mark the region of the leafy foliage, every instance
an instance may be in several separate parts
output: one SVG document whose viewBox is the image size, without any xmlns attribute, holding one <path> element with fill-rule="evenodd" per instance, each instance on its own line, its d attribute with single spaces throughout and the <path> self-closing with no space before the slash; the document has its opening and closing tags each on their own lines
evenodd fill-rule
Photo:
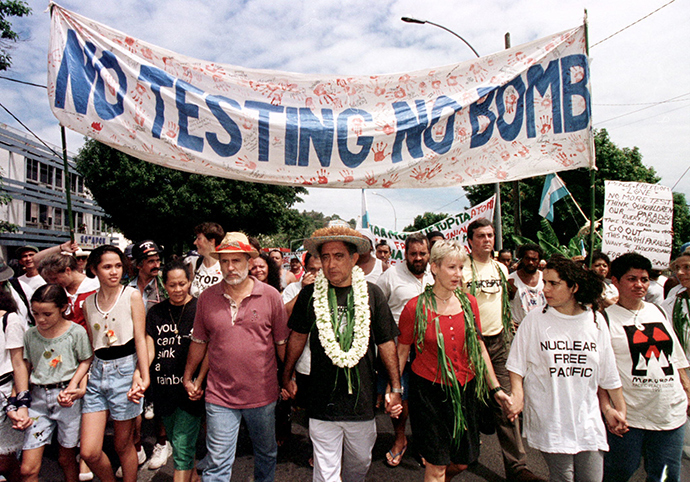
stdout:
<svg viewBox="0 0 690 482">
<path fill-rule="evenodd" d="M 413 224 L 406 226 L 403 230 L 403 232 L 413 232 L 418 231 L 434 224 L 441 221 L 450 215 L 446 213 L 436 213 L 426 212 L 422 215 L 417 215 L 414 219 Z"/>
<path fill-rule="evenodd" d="M 8 52 L 9 47 L 11 42 L 16 42 L 18 38 L 18 34 L 12 30 L 12 25 L 8 17 L 21 17 L 29 14 L 31 10 L 27 3 L 21 0 L 0 0 L 0 72 L 9 69 L 11 65 L 11 57 Z"/>
<path fill-rule="evenodd" d="M 595 190 L 595 220 L 602 217 L 604 205 L 604 180 L 632 181 L 655 184 L 661 180 L 654 169 L 643 164 L 641 154 L 638 148 L 619 148 L 611 140 L 606 129 L 596 130 L 594 135 L 597 168 Z M 520 198 L 523 234 L 536 233 L 542 229 L 541 218 L 538 214 L 544 180 L 544 175 L 520 181 Z M 555 212 L 552 228 L 559 240 L 568 240 L 574 238 L 586 222 L 568 196 L 554 206 Z M 590 171 L 586 169 L 579 169 L 558 173 L 579 205 L 589 219 L 591 202 Z M 674 194 L 674 249 L 676 253 L 682 243 L 690 239 L 690 212 L 683 195 Z M 511 183 L 501 184 L 504 245 L 510 249 L 515 232 L 513 210 L 514 197 Z M 467 187 L 468 197 L 473 204 L 483 201 L 493 194 L 493 184 Z"/>
<path fill-rule="evenodd" d="M 231 231 L 243 231 L 249 235 L 268 234 L 286 231 L 288 226 L 301 225 L 302 221 L 296 209 L 290 209 L 295 202 L 300 201 L 299 194 L 307 193 L 306 189 L 250 183 L 188 173 L 174 170 L 139 160 L 94 140 L 87 140 L 76 158 L 77 168 L 84 177 L 86 185 L 98 203 L 107 212 L 107 221 L 120 230 L 125 236 L 134 241 L 149 238 L 163 245 L 167 253 L 179 253 L 191 247 L 193 239 L 193 227 L 204 221 L 214 221 Z"/>
</svg>

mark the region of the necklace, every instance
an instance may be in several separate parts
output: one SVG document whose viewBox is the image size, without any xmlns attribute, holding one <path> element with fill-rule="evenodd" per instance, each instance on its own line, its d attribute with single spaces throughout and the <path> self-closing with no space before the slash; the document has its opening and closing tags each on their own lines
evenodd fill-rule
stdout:
<svg viewBox="0 0 690 482">
<path fill-rule="evenodd" d="M 174 319 L 171 308 L 176 305 L 171 304 L 170 302 L 168 309 L 171 321 L 173 322 L 174 326 L 174 333 L 178 335 L 179 326 L 182 318 L 184 314 L 185 309 L 188 303 L 188 301 L 182 305 L 182 308 L 179 316 L 177 320 Z"/>
<path fill-rule="evenodd" d="M 632 310 L 624 306 L 618 302 L 617 305 L 620 306 L 633 315 L 632 323 L 638 330 L 643 331 L 644 327 L 640 321 L 638 324 L 638 317 L 640 313 L 643 309 L 644 305 L 640 308 L 636 310 Z"/>
<path fill-rule="evenodd" d="M 434 296 L 441 301 L 445 303 L 446 303 L 455 295 L 453 294 L 452 294 L 445 298 L 440 297 L 438 294 L 434 293 Z"/>
</svg>

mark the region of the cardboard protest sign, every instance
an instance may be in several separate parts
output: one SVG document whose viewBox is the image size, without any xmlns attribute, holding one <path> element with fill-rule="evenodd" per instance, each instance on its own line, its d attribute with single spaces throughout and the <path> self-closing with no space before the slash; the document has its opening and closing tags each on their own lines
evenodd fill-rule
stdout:
<svg viewBox="0 0 690 482">
<path fill-rule="evenodd" d="M 309 75 L 245 68 L 194 59 L 145 42 L 50 3 L 52 20 L 48 70 L 48 92 L 51 109 L 62 125 L 146 161 L 189 172 L 262 183 L 345 188 L 418 188 L 469 185 L 512 180 L 594 165 L 591 129 L 590 79 L 583 27 L 575 28 L 507 50 L 459 64 L 405 73 L 361 76 Z"/>
<path fill-rule="evenodd" d="M 602 251 L 606 252 L 613 259 L 623 254 L 634 251 L 649 258 L 656 269 L 666 269 L 669 264 L 672 246 L 673 201 L 671 189 L 665 186 L 633 182 L 605 181 L 605 198 Z"/>
</svg>

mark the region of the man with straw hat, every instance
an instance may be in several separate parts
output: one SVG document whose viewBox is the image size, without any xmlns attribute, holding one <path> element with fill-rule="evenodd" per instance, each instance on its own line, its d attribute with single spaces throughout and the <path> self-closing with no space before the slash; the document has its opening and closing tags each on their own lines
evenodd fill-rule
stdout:
<svg viewBox="0 0 690 482">
<path fill-rule="evenodd" d="M 296 362 L 305 346 L 310 332 L 311 366 L 311 377 L 319 383 L 311 383 L 307 394 L 310 436 L 314 449 L 314 481 L 335 482 L 363 482 L 372 460 L 372 451 L 376 438 L 375 408 L 376 396 L 375 359 L 376 346 L 389 375 L 391 390 L 386 396 L 386 410 L 396 417 L 401 411 L 401 389 L 395 340 L 399 332 L 382 291 L 375 284 L 365 282 L 363 271 L 355 265 L 360 255 L 369 254 L 371 242 L 355 230 L 340 225 L 317 230 L 304 243 L 306 249 L 314 256 L 321 257 L 322 268 L 313 285 L 305 287 L 297 298 L 289 323 L 292 330 L 288 343 L 283 381 L 283 396 L 295 397 L 298 389 L 293 373 Z"/>
<path fill-rule="evenodd" d="M 259 482 L 274 481 L 278 448 L 275 435 L 275 408 L 279 393 L 277 374 L 277 356 L 283 357 L 288 336 L 287 317 L 280 294 L 272 287 L 249 276 L 249 259 L 258 257 L 258 252 L 243 233 L 231 232 L 226 234 L 221 243 L 211 254 L 220 261 L 223 280 L 202 292 L 199 298 L 183 382 L 191 399 L 199 399 L 203 392 L 200 381 L 204 376 L 195 374 L 207 354 L 208 374 L 205 398 L 207 418 L 207 455 L 198 466 L 203 469 L 203 481 L 227 481 L 231 479 L 241 419 L 245 420 L 254 450 L 254 481 Z"/>
</svg>

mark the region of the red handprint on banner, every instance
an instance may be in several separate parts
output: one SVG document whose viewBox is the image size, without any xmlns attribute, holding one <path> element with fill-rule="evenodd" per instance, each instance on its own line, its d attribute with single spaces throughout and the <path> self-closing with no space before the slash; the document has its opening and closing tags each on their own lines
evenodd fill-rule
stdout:
<svg viewBox="0 0 690 482">
<path fill-rule="evenodd" d="M 370 186 L 375 185 L 377 182 L 377 180 L 374 175 L 373 172 L 370 172 L 365 174 L 365 183 Z"/>
<path fill-rule="evenodd" d="M 342 170 L 338 173 L 342 178 L 342 182 L 346 183 L 350 183 L 354 180 L 353 173 L 354 175 L 354 171 L 345 169 L 347 170 Z"/>
<path fill-rule="evenodd" d="M 97 122 L 93 122 L 91 125 L 91 128 L 96 131 L 99 132 L 101 131 L 103 127 L 102 123 Z"/>
<path fill-rule="evenodd" d="M 317 180 L 318 184 L 328 184 L 328 177 L 329 173 L 324 169 L 321 169 L 317 171 Z"/>
<path fill-rule="evenodd" d="M 247 170 L 253 170 L 257 167 L 256 163 L 250 160 L 249 160 L 247 156 L 243 156 L 245 157 L 240 157 L 235 161 L 235 165 L 240 168 L 241 168 L 246 171 Z"/>
<path fill-rule="evenodd" d="M 378 142 L 374 147 L 373 151 L 374 155 L 374 161 L 376 162 L 380 162 L 384 160 L 387 156 L 386 152 L 385 151 L 388 146 L 388 144 L 382 142 Z"/>
<path fill-rule="evenodd" d="M 573 145 L 576 151 L 580 153 L 581 153 L 585 152 L 587 148 L 585 143 L 582 138 L 574 134 L 568 137 L 568 138 Z"/>
<path fill-rule="evenodd" d="M 574 162 L 570 157 L 563 152 L 558 152 L 555 159 L 558 163 L 565 167 L 568 167 L 575 163 Z"/>
<path fill-rule="evenodd" d="M 374 129 L 377 131 L 381 131 L 385 133 L 383 134 L 390 135 L 391 135 L 395 133 L 396 129 L 394 125 L 394 123 L 391 123 L 383 121 L 378 121 L 377 119 L 376 123 L 377 127 Z"/>
<path fill-rule="evenodd" d="M 175 139 L 177 136 L 179 132 L 179 125 L 175 123 L 172 121 L 168 121 L 166 125 L 166 129 L 164 133 L 165 136 L 170 139 Z"/>
<path fill-rule="evenodd" d="M 516 150 L 516 154 L 521 157 L 525 157 L 529 154 L 529 150 L 525 145 L 518 141 L 513 141 L 511 144 L 512 148 Z"/>
<path fill-rule="evenodd" d="M 397 173 L 395 173 L 389 178 L 391 179 L 385 179 L 385 177 L 382 181 L 382 187 L 385 188 L 389 188 L 393 185 L 399 181 L 399 177 Z"/>
<path fill-rule="evenodd" d="M 476 81 L 480 82 L 485 80 L 487 76 L 487 70 L 480 65 L 480 64 L 475 63 L 470 66 L 469 70 L 474 76 Z"/>
<path fill-rule="evenodd" d="M 541 128 L 540 130 L 541 134 L 547 134 L 551 129 L 551 119 L 547 116 L 540 116 L 539 120 L 541 124 Z"/>
</svg>

